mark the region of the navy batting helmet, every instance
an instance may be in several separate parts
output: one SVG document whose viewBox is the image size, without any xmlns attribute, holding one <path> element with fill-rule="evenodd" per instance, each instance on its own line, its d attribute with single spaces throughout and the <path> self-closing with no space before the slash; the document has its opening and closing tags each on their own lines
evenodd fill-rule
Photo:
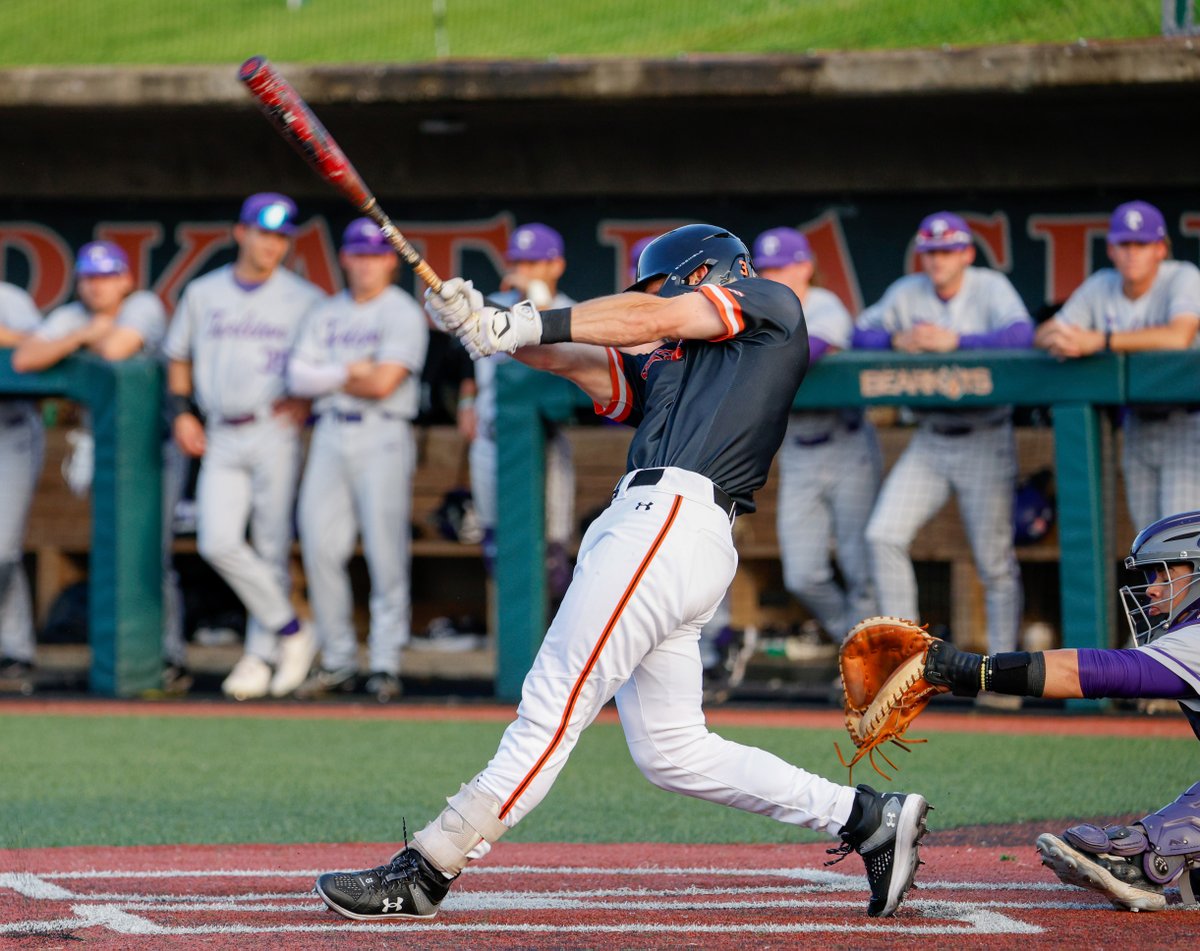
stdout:
<svg viewBox="0 0 1200 951">
<path fill-rule="evenodd" d="M 1120 593 L 1133 636 L 1138 644 L 1149 643 L 1168 630 L 1186 613 L 1193 617 L 1200 608 L 1200 589 L 1196 586 L 1200 578 L 1200 511 L 1192 511 L 1160 519 L 1139 532 L 1125 561 L 1126 569 L 1144 571 L 1147 584 L 1122 586 Z"/>
<path fill-rule="evenodd" d="M 641 291 L 655 278 L 664 278 L 664 283 L 657 293 L 661 297 L 671 297 L 692 289 L 686 282 L 689 275 L 702 266 L 708 266 L 709 271 L 699 283 L 723 285 L 741 279 L 755 276 L 749 249 L 738 237 L 723 229 L 709 224 L 692 224 L 675 229 L 656 238 L 648 244 L 639 257 L 635 282 L 627 290 Z"/>
</svg>

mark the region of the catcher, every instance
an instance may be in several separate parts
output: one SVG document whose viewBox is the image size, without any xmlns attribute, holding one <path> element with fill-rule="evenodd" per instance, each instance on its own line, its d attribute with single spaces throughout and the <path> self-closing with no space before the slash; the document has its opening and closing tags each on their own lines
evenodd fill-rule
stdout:
<svg viewBox="0 0 1200 951">
<path fill-rule="evenodd" d="M 1010 652 L 984 656 L 958 650 L 950 643 L 932 638 L 913 623 L 890 618 L 872 618 L 857 626 L 843 647 L 842 664 L 846 695 L 847 726 L 859 750 L 852 763 L 877 751 L 879 744 L 892 740 L 905 747 L 907 726 L 937 692 L 972 697 L 982 690 L 1018 696 L 1054 698 L 1151 698 L 1176 700 L 1200 739 L 1200 514 L 1198 510 L 1159 519 L 1137 534 L 1124 565 L 1144 573 L 1145 583 L 1123 586 L 1119 592 L 1136 646 L 1129 649 L 1067 649 L 1042 652 Z M 1103 828 L 1087 823 L 1070 827 L 1061 836 L 1044 832 L 1036 841 L 1043 862 L 1065 882 L 1101 892 L 1118 909 L 1154 912 L 1168 907 L 1167 887 L 1178 887 L 1182 904 L 1195 906 L 1200 888 L 1200 781 L 1168 805 L 1131 825 Z"/>
</svg>

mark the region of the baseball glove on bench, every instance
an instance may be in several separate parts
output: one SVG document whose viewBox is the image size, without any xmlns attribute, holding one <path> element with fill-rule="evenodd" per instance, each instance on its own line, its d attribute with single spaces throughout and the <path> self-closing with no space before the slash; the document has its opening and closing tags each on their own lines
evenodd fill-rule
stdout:
<svg viewBox="0 0 1200 951">
<path fill-rule="evenodd" d="M 927 741 L 905 738 L 912 721 L 936 694 L 949 691 L 949 687 L 932 684 L 925 677 L 925 665 L 930 645 L 937 641 L 915 622 L 893 617 L 873 617 L 862 621 L 850 631 L 840 651 L 839 663 L 843 686 L 846 728 L 858 751 L 848 763 L 835 742 L 835 749 L 843 765 L 850 769 L 865 756 L 882 777 L 891 780 L 873 760 L 877 752 L 893 770 L 895 765 L 879 747 L 890 741 L 907 752 L 910 744 Z"/>
</svg>

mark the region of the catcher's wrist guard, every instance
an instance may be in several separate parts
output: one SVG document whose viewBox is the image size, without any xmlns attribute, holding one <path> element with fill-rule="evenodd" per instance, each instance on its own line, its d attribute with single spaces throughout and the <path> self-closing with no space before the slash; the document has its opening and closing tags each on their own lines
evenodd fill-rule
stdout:
<svg viewBox="0 0 1200 951">
<path fill-rule="evenodd" d="M 947 688 L 955 695 L 974 697 L 983 689 L 987 689 L 985 663 L 988 659 L 981 655 L 958 650 L 949 641 L 934 639 L 929 645 L 925 666 L 925 679 L 931 684 Z"/>
</svg>

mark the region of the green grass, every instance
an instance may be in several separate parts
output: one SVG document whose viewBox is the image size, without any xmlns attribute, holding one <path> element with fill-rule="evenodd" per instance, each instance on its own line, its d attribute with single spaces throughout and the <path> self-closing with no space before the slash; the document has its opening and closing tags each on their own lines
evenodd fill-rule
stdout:
<svg viewBox="0 0 1200 951">
<path fill-rule="evenodd" d="M 1034 42 L 1074 42 L 1077 38 L 1101 39 L 1158 36 L 1161 10 L 1158 0 L 962 0 L 678 0 L 656 4 L 638 0 L 612 0 L 534 5 L 516 0 L 446 0 L 445 37 L 450 57 L 535 58 L 579 55 L 657 57 L 692 52 L 766 53 Z M 411 62 L 437 58 L 432 0 L 305 0 L 299 9 L 289 10 L 284 0 L 5 0 L 0 5 L 0 65 L 235 63 L 257 52 L 285 62 Z"/>
<path fill-rule="evenodd" d="M 451 793 L 485 764 L 502 733 L 502 724 L 487 723 L 221 718 L 0 717 L 0 848 L 82 845 L 398 840 L 404 816 L 411 831 L 432 816 Z M 1056 826 L 1066 819 L 1157 810 L 1194 780 L 1194 741 L 1185 739 L 1111 739 L 934 734 L 929 745 L 915 748 L 893 788 L 920 789 L 936 807 L 934 828 L 1043 819 Z M 619 726 L 598 723 L 589 729 L 548 798 L 510 835 L 513 841 L 769 842 L 814 840 L 814 834 L 651 788 L 631 764 Z M 727 738 L 760 746 L 841 782 L 846 778 L 831 749 L 839 731 L 730 728 L 721 731 Z M 870 781 L 873 774 L 864 769 L 855 780 Z"/>
</svg>

